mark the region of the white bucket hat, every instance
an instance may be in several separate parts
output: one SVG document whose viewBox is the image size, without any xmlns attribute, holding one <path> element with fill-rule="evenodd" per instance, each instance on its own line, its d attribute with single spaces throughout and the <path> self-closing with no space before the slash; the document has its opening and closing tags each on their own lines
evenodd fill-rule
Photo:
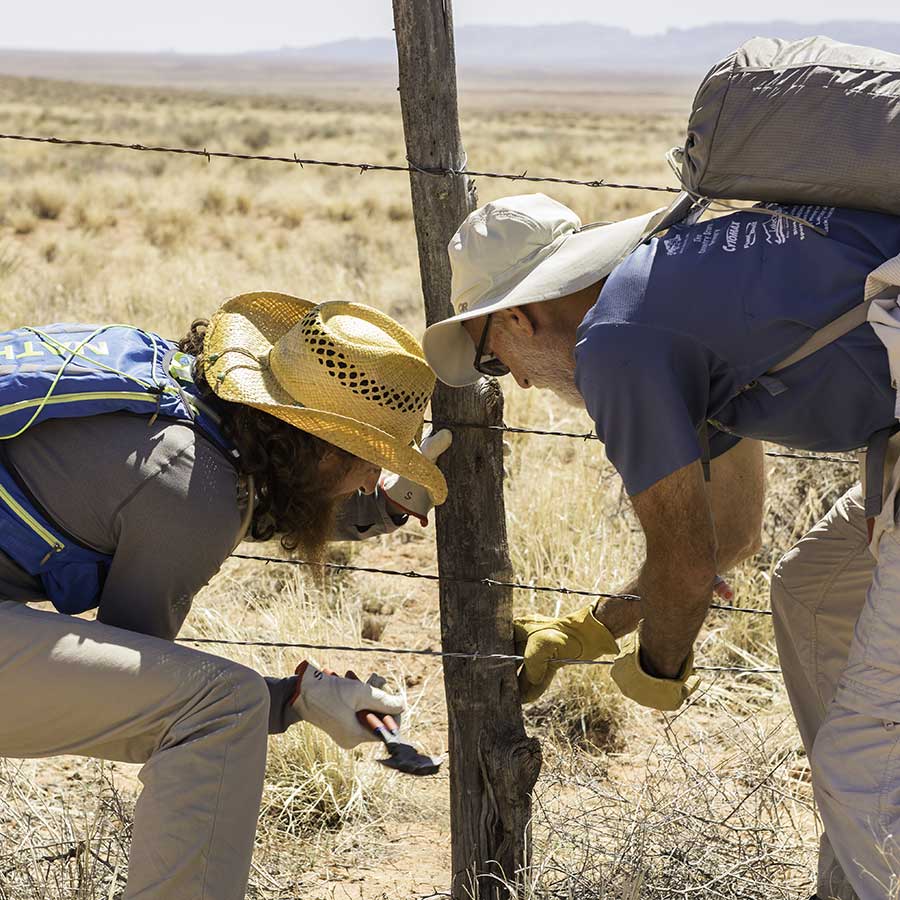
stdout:
<svg viewBox="0 0 900 900">
<path fill-rule="evenodd" d="M 451 299 L 457 314 L 426 329 L 422 344 L 427 360 L 441 381 L 454 387 L 475 383 L 481 376 L 474 367 L 475 346 L 461 323 L 502 309 L 562 298 L 606 277 L 640 242 L 664 215 L 666 208 L 615 223 L 583 225 L 575 212 L 542 193 L 506 197 L 486 204 L 468 215 L 448 245 L 452 274 Z"/>
</svg>

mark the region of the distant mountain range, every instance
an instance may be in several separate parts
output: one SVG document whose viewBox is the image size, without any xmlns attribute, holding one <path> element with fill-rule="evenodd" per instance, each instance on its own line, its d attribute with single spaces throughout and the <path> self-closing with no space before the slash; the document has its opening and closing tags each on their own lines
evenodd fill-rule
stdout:
<svg viewBox="0 0 900 900">
<path fill-rule="evenodd" d="M 456 32 L 457 63 L 460 68 L 539 70 L 547 71 L 606 70 L 642 72 L 661 71 L 697 73 L 751 37 L 759 35 L 796 39 L 821 33 L 845 42 L 871 46 L 900 54 L 900 22 L 835 21 L 807 24 L 784 21 L 771 21 L 762 23 L 727 23 L 683 29 L 671 29 L 658 35 L 636 35 L 624 29 L 582 22 L 569 24 L 530 26 L 476 25 L 459 27 Z M 303 48 L 286 47 L 276 51 L 247 54 L 260 59 L 306 62 L 337 63 L 349 66 L 395 64 L 396 50 L 392 38 L 346 40 Z"/>
<path fill-rule="evenodd" d="M 900 22 L 834 21 L 806 24 L 786 21 L 723 23 L 701 27 L 672 29 L 657 35 L 636 35 L 624 29 L 585 22 L 542 26 L 473 25 L 456 29 L 457 65 L 461 88 L 473 103 L 476 96 L 488 103 L 490 93 L 503 90 L 508 106 L 514 97 L 527 106 L 534 91 L 545 90 L 569 107 L 595 103 L 591 91 L 635 93 L 689 97 L 708 67 L 750 38 L 758 35 L 796 39 L 820 33 L 848 43 L 861 44 L 900 54 Z M 0 49 L 0 74 L 97 83 L 165 86 L 261 92 L 312 92 L 317 96 L 356 96 L 361 91 L 396 100 L 396 50 L 392 35 L 385 38 L 346 40 L 309 47 L 286 47 L 276 50 L 223 54 L 79 52 L 73 51 Z M 602 80 L 584 76 L 602 72 Z"/>
</svg>

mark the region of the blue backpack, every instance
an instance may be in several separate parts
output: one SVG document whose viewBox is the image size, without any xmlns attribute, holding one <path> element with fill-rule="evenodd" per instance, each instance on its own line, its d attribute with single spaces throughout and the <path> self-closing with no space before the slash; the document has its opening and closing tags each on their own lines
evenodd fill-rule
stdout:
<svg viewBox="0 0 900 900">
<path fill-rule="evenodd" d="M 47 596 L 59 612 L 73 614 L 97 607 L 112 557 L 87 548 L 53 522 L 40 506 L 6 458 L 2 442 L 22 435 L 29 427 L 47 419 L 82 417 L 122 411 L 185 422 L 197 428 L 235 462 L 238 451 L 221 432 L 217 412 L 202 400 L 192 377 L 194 358 L 177 350 L 175 343 L 128 325 L 57 324 L 41 327 L 24 327 L 0 334 L 0 549 L 28 573 L 41 579 Z"/>
</svg>

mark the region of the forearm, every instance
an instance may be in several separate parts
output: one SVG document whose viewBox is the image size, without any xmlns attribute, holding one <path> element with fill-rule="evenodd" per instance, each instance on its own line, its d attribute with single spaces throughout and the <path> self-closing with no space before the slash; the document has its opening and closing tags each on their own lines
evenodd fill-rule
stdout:
<svg viewBox="0 0 900 900">
<path fill-rule="evenodd" d="M 717 546 L 717 569 L 721 575 L 759 551 L 761 540 L 765 488 L 764 450 L 759 442 L 745 439 L 722 456 L 712 461 L 712 479 L 706 486 L 715 527 Z"/>
<path fill-rule="evenodd" d="M 639 579 L 635 578 L 622 590 L 622 594 L 629 597 L 601 599 L 594 604 L 593 615 L 618 639 L 635 630 L 643 617 L 643 610 L 639 593 Z M 713 594 L 730 600 L 730 587 L 727 581 L 717 575 L 714 583 Z M 727 565 L 720 563 L 717 571 L 726 571 Z M 748 553 L 736 559 L 730 565 L 738 564 Z M 726 559 L 732 557 L 720 557 Z"/>
<path fill-rule="evenodd" d="M 717 573 L 723 574 L 756 553 L 760 549 L 765 483 L 764 460 L 761 444 L 756 441 L 744 440 L 712 462 L 712 481 L 705 483 L 715 530 L 715 568 Z M 641 602 L 622 600 L 600 600 L 595 607 L 595 615 L 617 638 L 634 630 L 645 614 L 645 607 Z M 648 591 L 655 591 L 653 569 L 645 567 L 644 572 L 630 582 L 623 592 L 644 597 Z M 704 602 L 696 601 L 696 610 L 706 610 L 714 588 L 703 578 L 695 587 Z M 680 606 L 676 606 L 674 615 L 680 620 Z M 667 597 L 664 584 L 660 596 Z M 654 622 L 661 621 L 654 613 Z M 689 633 L 693 628 L 685 624 Z M 651 636 L 655 626 L 651 623 Z"/>
<path fill-rule="evenodd" d="M 670 678 L 678 676 L 699 632 L 710 606 L 715 576 L 713 568 L 696 567 L 689 578 L 677 566 L 655 565 L 648 559 L 637 582 L 637 589 L 642 599 L 643 619 L 640 626 L 640 641 L 642 649 L 642 663 L 648 673 Z"/>
<path fill-rule="evenodd" d="M 653 497 L 660 489 L 648 491 L 644 498 L 637 497 L 635 504 L 645 530 L 649 532 L 647 561 L 638 577 L 630 581 L 622 593 L 639 596 L 642 600 L 600 599 L 594 607 L 594 615 L 617 639 L 634 630 L 642 620 L 641 641 L 650 665 L 661 674 L 678 671 L 687 656 L 712 600 L 716 573 L 724 573 L 757 552 L 760 546 L 765 480 L 762 444 L 746 439 L 712 462 L 713 477 L 710 483 L 700 481 L 695 464 L 692 478 L 688 468 L 679 476 L 666 479 L 670 486 L 658 499 Z M 708 502 L 708 514 L 704 512 L 703 491 Z"/>
</svg>

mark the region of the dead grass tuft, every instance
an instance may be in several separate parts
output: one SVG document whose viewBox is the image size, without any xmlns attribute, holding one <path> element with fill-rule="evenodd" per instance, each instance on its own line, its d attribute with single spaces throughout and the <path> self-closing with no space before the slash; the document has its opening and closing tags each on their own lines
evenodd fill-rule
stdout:
<svg viewBox="0 0 900 900">
<path fill-rule="evenodd" d="M 14 234 L 21 236 L 27 235 L 34 231 L 38 223 L 37 216 L 29 209 L 15 208 L 8 211 L 5 217 L 12 229 Z"/>
<path fill-rule="evenodd" d="M 25 203 L 37 219 L 52 221 L 57 220 L 61 215 L 66 205 L 67 197 L 62 187 L 50 180 L 36 182 L 28 189 L 25 195 Z"/>
<path fill-rule="evenodd" d="M 804 776 L 807 763 L 790 736 L 789 711 L 781 709 L 778 716 L 735 718 L 721 708 L 729 727 L 715 732 L 716 752 L 714 758 L 683 716 L 652 716 L 659 722 L 642 744 L 631 752 L 646 762 L 638 769 L 624 769 L 620 763 L 577 753 L 557 759 L 553 770 L 542 776 L 535 799 L 534 838 L 539 849 L 533 869 L 518 880 L 507 876 L 513 900 L 548 900 L 561 897 L 586 900 L 602 897 L 633 898 L 707 897 L 728 900 L 793 900 L 809 888 L 807 867 L 817 848 L 810 792 Z"/>
<path fill-rule="evenodd" d="M 85 763 L 87 777 L 73 774 L 62 804 L 33 778 L 35 762 L 16 763 L 0 759 L 0 815 L 6 852 L 0 854 L 0 900 L 59 900 L 120 897 L 125 884 L 134 805 L 122 798 L 109 765 L 98 762 Z"/>
<path fill-rule="evenodd" d="M 157 209 L 154 214 L 145 221 L 143 229 L 144 236 L 149 243 L 163 251 L 172 251 L 184 246 L 193 228 L 194 222 L 193 216 L 186 209 L 175 207 Z"/>
<path fill-rule="evenodd" d="M 228 206 L 228 195 L 224 188 L 218 185 L 211 185 L 205 189 L 201 196 L 200 201 L 201 210 L 205 213 L 217 216 L 221 216 L 226 210 Z"/>
</svg>

